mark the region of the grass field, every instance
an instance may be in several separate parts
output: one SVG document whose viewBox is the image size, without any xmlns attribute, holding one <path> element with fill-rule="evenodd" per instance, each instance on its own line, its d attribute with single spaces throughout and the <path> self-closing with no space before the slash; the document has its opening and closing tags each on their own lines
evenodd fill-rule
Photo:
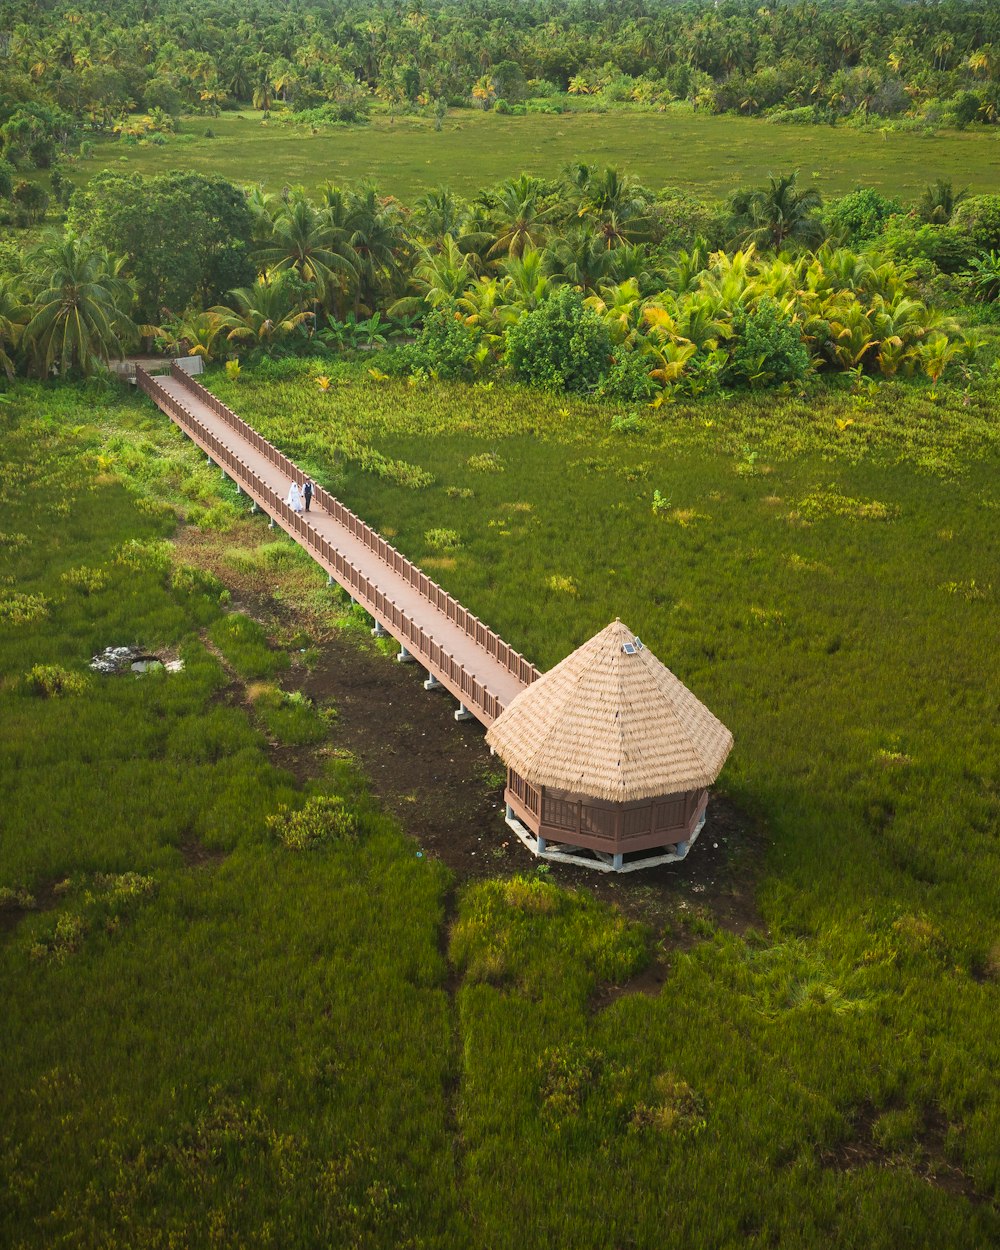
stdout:
<svg viewBox="0 0 1000 1250">
<path fill-rule="evenodd" d="M 929 137 L 907 134 L 861 133 L 854 129 L 771 125 L 755 120 L 671 111 L 664 114 L 621 112 L 506 117 L 472 111 L 452 112 L 440 134 L 424 118 L 375 119 L 371 125 L 345 127 L 312 135 L 273 122 L 265 126 L 256 113 L 185 119 L 180 142 L 128 148 L 112 141 L 98 143 L 92 156 L 73 167 L 73 178 L 80 182 L 106 167 L 152 173 L 175 169 L 221 174 L 239 183 L 262 182 L 275 191 L 289 183 L 313 191 L 325 181 L 350 182 L 373 177 L 384 191 L 408 200 L 441 183 L 467 195 L 523 170 L 549 177 L 570 161 L 588 161 L 629 171 L 653 187 L 668 185 L 723 197 L 739 186 L 762 182 L 769 174 L 798 169 L 827 195 L 843 194 L 863 183 L 910 201 L 937 177 L 979 193 L 1000 192 L 1000 136 L 983 127 Z"/>
<path fill-rule="evenodd" d="M 0 572 L 0 886 L 36 895 L 25 913 L 8 897 L 1 947 L 0 1242 L 18 1247 L 162 1246 L 537 1247 L 983 1247 L 1000 1241 L 998 852 L 996 396 L 887 386 L 874 398 L 827 392 L 632 414 L 509 388 L 375 381 L 362 366 L 341 366 L 323 396 L 302 363 L 209 383 L 529 656 L 547 667 L 618 614 L 733 728 L 737 745 L 720 788 L 757 822 L 762 853 L 758 930 L 725 933 L 695 893 L 676 892 L 651 928 L 540 875 L 466 883 L 448 915 L 449 876 L 374 807 L 356 773 L 333 760 L 304 791 L 270 761 L 263 730 L 282 729 L 266 696 L 259 717 L 233 692 L 294 662 L 303 641 L 266 639 L 206 574 L 165 562 L 173 520 L 147 482 L 210 526 L 230 524 L 240 503 L 140 398 L 106 404 L 69 388 L 27 388 L 4 419 Z M 360 833 L 315 851 L 286 850 L 267 818 L 310 794 L 341 796 Z M 185 672 L 137 680 L 90 677 L 85 662 L 100 645 L 135 638 L 182 651 Z M 666 978 L 656 995 L 619 992 L 651 960 Z M 637 876 L 618 886 L 631 913 L 655 892 Z M 396 461 L 422 466 L 435 483 L 413 491 Z M 38 665 L 65 670 L 64 690 L 29 673 Z M 272 541 L 254 556 L 271 573 L 280 563 Z"/>
</svg>

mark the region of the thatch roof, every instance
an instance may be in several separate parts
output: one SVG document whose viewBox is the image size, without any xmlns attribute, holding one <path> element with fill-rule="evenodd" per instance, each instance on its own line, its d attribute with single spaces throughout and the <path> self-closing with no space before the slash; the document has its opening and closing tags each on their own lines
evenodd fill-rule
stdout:
<svg viewBox="0 0 1000 1250">
<path fill-rule="evenodd" d="M 634 648 L 634 634 L 617 620 L 517 695 L 487 731 L 486 740 L 506 764 L 535 787 L 545 786 L 612 802 L 630 802 L 707 786 L 716 779 L 733 745 L 732 733 L 644 646 L 628 655 L 623 647 Z"/>
</svg>

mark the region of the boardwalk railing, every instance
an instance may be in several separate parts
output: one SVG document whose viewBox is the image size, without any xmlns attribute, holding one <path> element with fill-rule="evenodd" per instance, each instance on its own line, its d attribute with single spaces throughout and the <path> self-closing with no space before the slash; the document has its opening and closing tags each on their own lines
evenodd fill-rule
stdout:
<svg viewBox="0 0 1000 1250">
<path fill-rule="evenodd" d="M 164 389 L 153 376 L 137 366 L 136 384 L 232 477 L 262 509 L 295 538 L 355 598 L 468 708 L 488 725 L 504 710 L 500 698 L 458 661 L 304 518 L 292 510 L 243 460 L 205 426 L 189 408 Z M 408 582 L 428 604 L 440 612 L 525 687 L 540 677 L 540 671 L 326 490 L 318 485 L 314 490 L 314 501 L 383 563 Z M 291 481 L 303 477 L 297 466 L 216 397 L 175 365 L 170 375 Z"/>
</svg>

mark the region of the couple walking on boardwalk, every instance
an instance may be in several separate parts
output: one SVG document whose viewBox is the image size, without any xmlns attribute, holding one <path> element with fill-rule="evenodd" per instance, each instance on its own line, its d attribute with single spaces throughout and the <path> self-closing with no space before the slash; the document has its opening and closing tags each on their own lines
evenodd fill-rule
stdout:
<svg viewBox="0 0 1000 1250">
<path fill-rule="evenodd" d="M 295 513 L 309 512 L 313 493 L 313 484 L 307 476 L 304 480 L 302 487 L 293 481 L 290 486 L 285 502 Z"/>
</svg>

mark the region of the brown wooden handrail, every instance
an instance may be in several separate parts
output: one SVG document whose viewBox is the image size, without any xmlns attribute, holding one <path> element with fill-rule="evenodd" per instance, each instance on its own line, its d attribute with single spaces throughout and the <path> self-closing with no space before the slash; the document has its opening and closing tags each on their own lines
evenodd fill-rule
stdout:
<svg viewBox="0 0 1000 1250">
<path fill-rule="evenodd" d="M 342 524 L 380 559 L 406 578 L 422 597 L 441 611 L 509 672 L 527 686 L 541 675 L 538 669 L 436 583 L 324 488 L 317 485 L 314 490 L 315 502 Z M 297 466 L 206 388 L 173 363 L 170 375 L 210 407 L 232 428 L 253 443 L 271 462 L 291 479 L 303 476 Z M 143 388 L 155 401 L 157 393 Z"/>
<path fill-rule="evenodd" d="M 189 408 L 164 390 L 140 365 L 136 368 L 136 384 L 240 484 L 259 505 L 306 548 L 320 563 L 418 656 L 437 672 L 460 701 L 481 712 L 489 724 L 503 709 L 503 703 L 495 693 L 438 644 L 388 596 L 374 586 L 362 571 L 317 533 L 306 519 L 293 511 L 241 458 L 201 423 Z M 403 576 L 423 599 L 451 620 L 522 684 L 528 685 L 540 675 L 537 669 L 321 486 L 315 488 L 314 499 L 381 561 Z M 303 476 L 294 464 L 212 394 L 174 364 L 170 374 L 283 473 L 293 479 Z"/>
</svg>

